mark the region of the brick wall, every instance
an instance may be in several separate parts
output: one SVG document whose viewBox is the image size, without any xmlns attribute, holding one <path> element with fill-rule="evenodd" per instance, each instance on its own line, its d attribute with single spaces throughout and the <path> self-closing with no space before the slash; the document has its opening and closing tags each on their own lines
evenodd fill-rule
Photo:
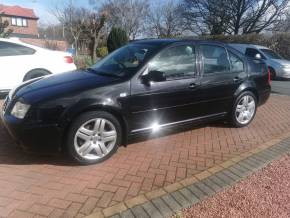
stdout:
<svg viewBox="0 0 290 218">
<path fill-rule="evenodd" d="M 67 42 L 58 40 L 52 40 L 40 39 L 24 38 L 20 38 L 20 40 L 26 43 L 34 45 L 45 48 L 47 48 L 55 50 L 65 51 L 68 47 L 68 46 Z"/>
<path fill-rule="evenodd" d="M 8 20 L 9 24 L 10 24 L 9 28 L 13 29 L 13 33 L 21 34 L 36 35 L 36 36 L 38 35 L 37 20 L 33 19 L 27 19 L 28 25 L 29 26 L 25 27 L 12 26 L 11 21 L 11 17 L 7 17 L 3 16 L 2 18 L 4 22 L 4 20 Z"/>
</svg>

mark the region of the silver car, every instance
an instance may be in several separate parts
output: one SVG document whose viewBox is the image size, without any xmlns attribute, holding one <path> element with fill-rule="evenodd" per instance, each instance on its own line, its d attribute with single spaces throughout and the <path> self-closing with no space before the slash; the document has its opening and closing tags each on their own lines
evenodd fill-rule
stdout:
<svg viewBox="0 0 290 218">
<path fill-rule="evenodd" d="M 231 43 L 229 45 L 238 50 L 247 56 L 253 58 L 259 59 L 263 59 L 269 67 L 272 79 L 277 78 L 279 78 L 290 79 L 290 62 L 279 55 L 272 50 L 266 47 L 258 45 L 248 44 L 237 44 Z"/>
</svg>

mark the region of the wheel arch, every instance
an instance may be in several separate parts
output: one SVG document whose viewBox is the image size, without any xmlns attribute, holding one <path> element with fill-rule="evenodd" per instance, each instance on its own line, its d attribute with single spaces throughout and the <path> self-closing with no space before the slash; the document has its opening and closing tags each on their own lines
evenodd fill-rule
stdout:
<svg viewBox="0 0 290 218">
<path fill-rule="evenodd" d="M 63 149 L 66 141 L 67 135 L 71 126 L 76 118 L 83 114 L 87 112 L 99 111 L 103 111 L 111 114 L 119 121 L 122 129 L 122 144 L 126 145 L 127 143 L 128 129 L 128 125 L 125 119 L 123 113 L 122 115 L 121 111 L 115 108 L 110 106 L 98 105 L 93 105 L 88 107 L 87 107 L 79 110 L 70 116 L 69 119 L 65 119 L 68 121 L 64 124 L 64 130 L 62 138 L 61 149 Z"/>
<path fill-rule="evenodd" d="M 234 94 L 234 99 L 235 99 L 241 94 L 246 91 L 249 91 L 252 92 L 255 96 L 258 104 L 259 102 L 259 94 L 255 85 L 256 84 L 254 84 L 250 82 L 250 83 L 243 84 L 238 88 Z"/>
<path fill-rule="evenodd" d="M 41 71 L 46 73 L 46 75 L 48 75 L 52 74 L 52 72 L 44 68 L 36 68 L 29 70 L 25 75 L 24 73 L 23 81 L 25 81 L 25 80 L 29 75 L 30 74 L 35 73 L 33 72 Z"/>
</svg>

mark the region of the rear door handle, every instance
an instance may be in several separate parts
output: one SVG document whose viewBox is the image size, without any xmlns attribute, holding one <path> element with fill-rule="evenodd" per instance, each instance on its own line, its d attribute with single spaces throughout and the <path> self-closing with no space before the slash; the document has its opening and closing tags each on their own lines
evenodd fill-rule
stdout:
<svg viewBox="0 0 290 218">
<path fill-rule="evenodd" d="M 234 83 L 237 83 L 242 81 L 243 79 L 239 77 L 235 77 L 233 80 Z"/>
<path fill-rule="evenodd" d="M 195 83 L 191 83 L 189 86 L 190 89 L 194 89 L 198 87 L 199 86 Z"/>
</svg>

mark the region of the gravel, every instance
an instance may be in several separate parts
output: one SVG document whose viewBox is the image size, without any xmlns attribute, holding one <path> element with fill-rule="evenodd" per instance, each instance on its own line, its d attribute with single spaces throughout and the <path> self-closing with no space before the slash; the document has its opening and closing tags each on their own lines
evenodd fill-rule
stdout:
<svg viewBox="0 0 290 218">
<path fill-rule="evenodd" d="M 232 218 L 241 217 L 257 217 L 266 218 L 270 217 L 277 218 L 290 217 L 290 156 L 286 156 L 273 162 L 265 168 L 257 172 L 246 179 L 230 188 L 223 191 L 210 198 L 195 205 L 188 209 L 183 210 L 181 217 L 191 218 L 192 217 L 204 217 L 208 218 L 213 217 L 215 218 L 220 217 L 228 217 Z"/>
</svg>

